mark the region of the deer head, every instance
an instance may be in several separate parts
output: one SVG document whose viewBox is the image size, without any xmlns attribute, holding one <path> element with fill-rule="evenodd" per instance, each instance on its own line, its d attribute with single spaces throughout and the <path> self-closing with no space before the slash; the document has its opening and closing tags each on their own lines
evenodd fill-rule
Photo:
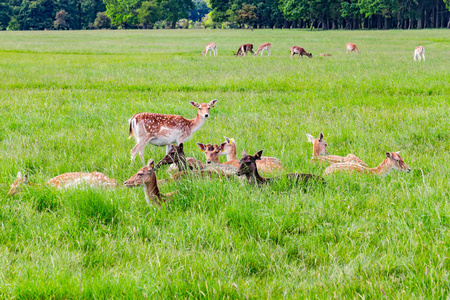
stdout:
<svg viewBox="0 0 450 300">
<path fill-rule="evenodd" d="M 21 186 L 26 185 L 28 185 L 28 173 L 26 173 L 22 176 L 21 172 L 19 171 L 17 175 L 17 177 L 16 181 L 12 184 L 9 192 L 8 193 L 9 196 L 13 196 L 14 195 L 20 191 Z"/>
<path fill-rule="evenodd" d="M 315 138 L 311 135 L 310 134 L 306 134 L 307 138 L 309 142 L 313 143 L 313 156 L 315 156 L 328 155 L 327 148 L 326 150 L 327 144 L 324 140 L 324 136 L 321 132 L 319 138 Z"/>
<path fill-rule="evenodd" d="M 387 159 L 391 169 L 393 168 L 404 172 L 410 172 L 411 170 L 411 168 L 407 165 L 399 154 L 399 152 L 386 152 L 386 159 Z"/>
<path fill-rule="evenodd" d="M 247 176 L 255 175 L 257 172 L 256 160 L 261 160 L 261 155 L 262 157 L 263 150 L 258 151 L 255 155 L 251 156 L 246 154 L 245 150 L 243 150 L 239 168 L 238 172 L 235 174 L 238 176 L 246 175 Z"/>
<path fill-rule="evenodd" d="M 156 164 L 155 169 L 157 170 L 162 166 L 164 165 L 177 164 L 181 162 L 185 164 L 186 162 L 183 143 L 179 143 L 181 144 L 177 146 L 175 145 L 171 145 L 169 150 L 165 157 L 164 157 Z"/>
<path fill-rule="evenodd" d="M 214 162 L 215 163 L 219 163 L 219 158 L 220 154 L 224 151 L 224 148 L 226 144 L 226 142 L 223 143 L 219 145 L 215 144 L 214 145 L 210 144 L 205 145 L 201 143 L 197 143 L 197 144 L 201 151 L 205 153 L 207 163 L 209 164 Z"/>
<path fill-rule="evenodd" d="M 144 185 L 149 182 L 154 174 L 155 170 L 155 166 L 154 161 L 153 159 L 150 159 L 147 164 L 146 166 L 142 167 L 139 171 L 126 181 L 124 183 L 125 186 L 130 188 L 131 187 L 135 187 Z"/>
<path fill-rule="evenodd" d="M 223 144 L 223 149 L 220 153 L 220 156 L 225 155 L 227 155 L 234 151 L 235 151 L 236 147 L 235 145 L 235 141 L 233 138 L 231 139 L 224 137 L 225 138 L 225 142 L 220 145 L 221 147 Z M 235 152 L 234 154 L 236 154 Z"/>
<path fill-rule="evenodd" d="M 214 107 L 216 103 L 219 100 L 215 99 L 207 103 L 199 103 L 192 101 L 190 101 L 190 104 L 194 107 L 198 108 L 198 115 L 199 115 L 203 118 L 208 118 L 209 116 L 209 112 L 210 108 Z"/>
</svg>

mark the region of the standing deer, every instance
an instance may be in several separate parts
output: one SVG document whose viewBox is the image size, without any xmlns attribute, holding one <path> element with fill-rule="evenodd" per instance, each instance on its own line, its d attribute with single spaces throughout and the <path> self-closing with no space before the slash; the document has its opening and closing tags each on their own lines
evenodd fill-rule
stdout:
<svg viewBox="0 0 450 300">
<path fill-rule="evenodd" d="M 356 45 L 352 43 L 347 43 L 346 46 L 347 51 L 345 52 L 348 53 L 354 51 L 359 54 L 360 53 Z"/>
<path fill-rule="evenodd" d="M 269 43 L 263 43 L 265 44 L 261 44 L 258 48 L 258 50 L 253 54 L 256 56 L 259 54 L 257 53 L 261 53 L 261 56 L 263 56 L 263 52 L 266 50 L 267 51 L 269 56 L 271 55 L 270 48 L 271 48 L 271 44 Z"/>
<path fill-rule="evenodd" d="M 211 52 L 215 53 L 214 54 L 214 56 L 218 55 L 217 51 L 217 47 L 215 43 L 214 42 L 207 44 L 204 51 L 202 53 L 203 57 L 206 53 L 207 56 L 208 52 L 209 52 L 211 58 Z"/>
<path fill-rule="evenodd" d="M 400 155 L 396 152 L 386 152 L 386 158 L 381 164 L 374 168 L 369 168 L 358 164 L 346 162 L 342 163 L 336 163 L 329 166 L 324 170 L 323 175 L 324 176 L 337 172 L 348 172 L 352 173 L 356 172 L 359 173 L 369 173 L 379 175 L 389 173 L 392 169 L 396 169 L 400 171 L 406 172 L 410 172 L 411 168 L 406 164 Z"/>
<path fill-rule="evenodd" d="M 126 181 L 124 183 L 125 186 L 129 188 L 131 187 L 144 186 L 145 199 L 148 205 L 150 205 L 150 198 L 158 207 L 162 207 L 161 206 L 160 202 L 165 202 L 173 196 L 173 192 L 166 194 L 162 194 L 159 190 L 157 183 L 157 177 L 156 179 L 154 160 L 150 159 L 147 165 L 143 167 L 135 174 Z"/>
<path fill-rule="evenodd" d="M 298 59 L 301 55 L 302 59 L 304 54 L 310 58 L 312 58 L 312 53 L 307 53 L 304 48 L 296 46 L 292 46 L 290 49 L 290 54 L 291 52 L 290 58 L 292 59 L 295 54 L 298 54 Z"/>
<path fill-rule="evenodd" d="M 187 119 L 178 115 L 169 115 L 154 113 L 139 113 L 134 115 L 129 121 L 129 138 L 135 137 L 137 143 L 131 151 L 131 159 L 133 162 L 138 152 L 143 164 L 145 165 L 144 154 L 144 147 L 149 143 L 158 146 L 166 146 L 166 153 L 168 152 L 172 143 L 180 144 L 186 141 L 198 130 L 199 130 L 209 116 L 210 108 L 214 107 L 218 100 L 214 99 L 208 103 L 199 103 L 191 101 L 191 105 L 198 108 L 197 116 L 193 119 Z"/>
<path fill-rule="evenodd" d="M 247 52 L 251 52 L 253 55 L 253 44 L 243 44 L 245 45 L 241 45 L 236 53 L 234 53 L 234 56 L 245 56 Z"/>
<path fill-rule="evenodd" d="M 240 161 L 240 165 L 238 173 L 236 175 L 240 176 L 245 175 L 247 180 L 249 184 L 253 185 L 257 184 L 258 185 L 268 184 L 272 183 L 276 180 L 280 179 L 280 177 L 265 178 L 259 175 L 257 166 L 256 161 L 260 160 L 262 155 L 263 150 L 258 151 L 255 155 L 251 156 L 246 154 L 245 149 L 242 153 L 242 157 Z M 325 185 L 326 184 L 325 180 L 321 177 L 316 175 L 311 174 L 297 173 L 289 173 L 282 176 L 285 176 L 296 183 L 300 182 L 305 183 L 309 183 L 309 181 L 313 181 L 320 182 Z"/>
<path fill-rule="evenodd" d="M 75 188 L 81 186 L 89 186 L 93 188 L 114 188 L 117 186 L 117 182 L 113 179 L 108 178 L 105 174 L 98 172 L 87 173 L 77 172 L 72 173 L 65 173 L 50 179 L 45 184 L 46 186 L 53 187 L 60 189 Z M 19 192 L 22 186 L 26 185 L 30 185 L 34 186 L 37 185 L 28 181 L 28 173 L 26 173 L 22 176 L 21 172 L 18 172 L 16 181 L 12 184 L 8 195 L 12 196 Z"/>
<path fill-rule="evenodd" d="M 324 140 L 324 136 L 321 132 L 319 138 L 314 138 L 311 134 L 306 134 L 308 141 L 313 144 L 313 154 L 312 158 L 317 160 L 326 161 L 332 164 L 340 162 L 349 162 L 359 164 L 363 166 L 367 167 L 366 163 L 354 155 L 353 154 L 349 154 L 345 157 L 334 155 L 328 155 L 327 148 L 327 144 Z"/>
<path fill-rule="evenodd" d="M 420 63 L 421 59 L 422 57 L 424 62 L 425 62 L 425 50 L 423 46 L 419 46 L 415 48 L 414 53 L 414 61 L 419 60 Z"/>
</svg>

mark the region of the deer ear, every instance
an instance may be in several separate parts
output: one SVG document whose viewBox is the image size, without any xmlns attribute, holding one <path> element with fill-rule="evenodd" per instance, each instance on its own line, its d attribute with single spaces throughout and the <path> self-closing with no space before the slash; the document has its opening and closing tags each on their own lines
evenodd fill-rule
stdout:
<svg viewBox="0 0 450 300">
<path fill-rule="evenodd" d="M 202 152 L 206 150 L 206 148 L 204 144 L 200 143 L 196 143 L 198 147 L 199 147 Z"/>
<path fill-rule="evenodd" d="M 17 174 L 17 179 L 22 179 L 22 174 L 20 170 Z"/>
<path fill-rule="evenodd" d="M 229 144 L 231 144 L 229 138 L 225 137 L 224 137 L 226 142 Z"/>
<path fill-rule="evenodd" d="M 24 183 L 27 184 L 28 182 L 28 174 L 29 176 L 28 172 L 24 174 L 23 177 Z"/>
<path fill-rule="evenodd" d="M 218 100 L 217 99 L 213 99 L 213 100 L 209 102 L 209 107 L 211 107 L 209 108 L 214 107 Z"/>
<path fill-rule="evenodd" d="M 315 139 L 313 136 L 307 133 L 306 135 L 309 142 L 313 143 Z"/>
<path fill-rule="evenodd" d="M 224 142 L 219 145 L 219 149 L 222 153 L 224 150 L 224 148 L 227 144 L 227 142 Z"/>
<path fill-rule="evenodd" d="M 155 160 L 151 159 L 147 162 L 149 163 L 147 164 L 150 169 L 154 169 L 154 161 Z"/>
<path fill-rule="evenodd" d="M 181 142 L 178 146 L 178 152 L 183 152 L 184 150 L 184 144 L 182 143 Z"/>
<path fill-rule="evenodd" d="M 320 135 L 319 139 L 322 140 L 323 140 L 324 136 L 323 133 L 320 133 Z"/>
<path fill-rule="evenodd" d="M 385 153 L 387 158 L 391 158 L 392 156 L 390 152 L 387 152 Z"/>
<path fill-rule="evenodd" d="M 243 156 L 247 156 L 247 154 L 245 150 L 242 151 L 242 156 L 245 157 Z"/>
<path fill-rule="evenodd" d="M 257 160 L 261 160 L 262 155 L 263 151 L 264 150 L 261 150 L 257 152 L 254 156 L 255 159 Z"/>
<path fill-rule="evenodd" d="M 190 104 L 194 107 L 198 108 L 199 106 L 199 104 L 197 102 L 191 101 L 190 100 Z"/>
</svg>

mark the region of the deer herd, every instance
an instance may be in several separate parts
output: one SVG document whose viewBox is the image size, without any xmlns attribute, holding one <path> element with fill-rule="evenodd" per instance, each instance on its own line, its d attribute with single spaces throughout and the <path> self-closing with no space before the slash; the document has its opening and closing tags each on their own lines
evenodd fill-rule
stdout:
<svg viewBox="0 0 450 300">
<path fill-rule="evenodd" d="M 187 119 L 179 115 L 171 115 L 155 113 L 139 113 L 132 116 L 129 120 L 129 137 L 135 137 L 136 144 L 131 151 L 131 162 L 139 154 L 141 161 L 144 166 L 124 183 L 125 187 L 143 186 L 147 203 L 151 201 L 158 207 L 175 193 L 163 194 L 159 191 L 158 184 L 163 184 L 169 181 L 191 178 L 232 178 L 243 175 L 249 184 L 258 186 L 270 184 L 282 178 L 290 182 L 306 186 L 317 185 L 327 185 L 324 177 L 337 172 L 364 173 L 381 175 L 390 172 L 393 168 L 407 173 L 411 170 L 402 159 L 398 152 L 386 152 L 386 157 L 382 163 L 374 168 L 369 168 L 366 163 L 352 153 L 344 157 L 328 154 L 326 142 L 322 133 L 316 138 L 306 133 L 307 140 L 313 144 L 312 160 L 330 163 L 321 176 L 305 173 L 287 173 L 282 163 L 278 158 L 263 156 L 261 150 L 250 156 L 243 150 L 241 159 L 237 159 L 237 146 L 235 140 L 227 138 L 220 144 L 196 143 L 200 150 L 206 154 L 206 164 L 193 157 L 186 157 L 184 150 L 184 144 L 195 132 L 199 130 L 209 116 L 211 108 L 215 107 L 219 100 L 215 99 L 207 103 L 189 102 L 198 111 L 195 119 Z M 116 181 L 99 172 L 87 173 L 76 172 L 63 174 L 46 181 L 46 186 L 62 189 L 81 186 L 89 186 L 95 188 L 115 188 L 119 186 Z M 147 144 L 166 147 L 166 154 L 157 164 L 152 158 L 145 164 L 144 149 Z M 28 174 L 22 175 L 20 171 L 8 194 L 13 195 L 17 193 L 23 185 L 34 185 L 28 181 Z M 157 181 L 156 173 L 163 165 L 176 165 L 177 172 L 167 179 Z M 259 172 L 268 173 L 283 173 L 286 175 L 274 177 L 262 177 Z M 226 162 L 220 163 L 220 156 L 226 156 Z"/>
<path fill-rule="evenodd" d="M 234 56 L 245 56 L 249 52 L 257 56 L 260 52 L 263 57 L 263 52 L 267 51 L 270 56 L 272 51 L 270 51 L 271 45 L 270 43 L 264 43 L 259 46 L 257 51 L 253 53 L 253 44 L 244 44 L 239 47 L 237 52 L 233 52 Z M 294 55 L 298 55 L 298 58 L 305 56 L 311 58 L 313 57 L 312 53 L 308 53 L 304 48 L 297 46 L 291 46 L 290 49 L 290 58 L 292 59 Z M 425 62 L 425 51 L 423 46 L 418 46 L 414 51 L 414 61 L 423 59 Z M 202 55 L 207 55 L 209 51 L 211 57 L 211 51 L 216 57 L 217 53 L 217 47 L 216 43 L 212 42 L 212 43 L 207 44 L 204 51 L 202 51 Z M 353 52 L 353 51 L 359 54 L 360 52 L 357 46 L 353 43 L 346 43 L 346 54 Z M 322 57 L 331 56 L 331 54 L 321 53 L 320 56 Z"/>
</svg>

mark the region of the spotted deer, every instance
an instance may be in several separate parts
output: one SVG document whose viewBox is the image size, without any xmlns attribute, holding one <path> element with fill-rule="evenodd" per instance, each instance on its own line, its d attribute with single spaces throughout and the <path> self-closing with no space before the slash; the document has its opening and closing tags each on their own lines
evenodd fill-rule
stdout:
<svg viewBox="0 0 450 300">
<path fill-rule="evenodd" d="M 356 45 L 352 43 L 347 43 L 346 46 L 346 51 L 347 49 L 346 53 L 348 53 L 354 51 L 359 54 L 360 53 Z"/>
<path fill-rule="evenodd" d="M 291 52 L 290 58 L 292 59 L 294 55 L 298 54 L 298 58 L 300 58 L 300 55 L 303 59 L 303 55 L 308 56 L 306 57 L 312 58 L 312 53 L 307 53 L 304 48 L 296 46 L 292 46 L 290 49 L 290 54 Z"/>
<path fill-rule="evenodd" d="M 77 172 L 72 173 L 65 173 L 50 179 L 45 184 L 46 186 L 53 187 L 60 189 L 76 188 L 82 186 L 88 186 L 94 188 L 114 188 L 117 186 L 117 182 L 113 179 L 108 178 L 105 174 L 98 172 L 87 173 Z M 21 172 L 18 172 L 16 181 L 12 184 L 8 193 L 11 196 L 16 194 L 20 191 L 22 186 L 27 186 L 25 185 L 34 186 L 38 185 L 29 182 L 28 177 L 28 173 L 26 173 L 22 176 Z"/>
<path fill-rule="evenodd" d="M 254 53 L 253 50 L 253 44 L 244 44 L 239 47 L 237 52 L 233 54 L 235 55 L 233 56 L 245 56 L 247 52 Z"/>
<path fill-rule="evenodd" d="M 156 146 L 166 146 L 166 154 L 171 144 L 178 144 L 183 143 L 189 139 L 195 132 L 201 128 L 205 121 L 209 116 L 210 109 L 215 106 L 218 100 L 214 99 L 208 103 L 199 103 L 191 101 L 190 104 L 194 107 L 198 108 L 197 116 L 193 119 L 187 119 L 178 115 L 170 115 L 155 113 L 139 113 L 134 115 L 129 121 L 129 138 L 134 136 L 137 143 L 131 151 L 131 159 L 133 162 L 138 152 L 143 165 L 145 165 L 144 154 L 144 148 L 149 143 Z"/>
<path fill-rule="evenodd" d="M 367 173 L 379 175 L 385 174 L 390 172 L 391 170 L 396 169 L 407 173 L 411 171 L 411 169 L 404 161 L 398 152 L 386 152 L 386 158 L 381 164 L 374 168 L 369 168 L 365 166 L 358 164 L 346 162 L 344 163 L 336 163 L 329 166 L 323 171 L 323 176 L 329 175 L 336 172 L 363 173 Z"/>
<path fill-rule="evenodd" d="M 425 62 L 425 50 L 423 46 L 419 46 L 415 48 L 414 53 L 414 61 L 419 60 L 420 63 L 421 59 L 422 57 L 424 62 Z"/>
<path fill-rule="evenodd" d="M 148 205 L 150 205 L 150 198 L 153 203 L 159 207 L 161 207 L 161 202 L 165 202 L 173 196 L 174 192 L 166 194 L 161 193 L 158 187 L 157 178 L 155 172 L 155 167 L 154 160 L 150 159 L 146 166 L 143 167 L 135 174 L 126 181 L 124 183 L 125 186 L 129 188 L 133 187 L 142 186 L 144 187 L 145 198 Z"/>
<path fill-rule="evenodd" d="M 262 155 L 263 150 L 258 151 L 255 155 L 251 156 L 246 154 L 245 149 L 242 153 L 242 157 L 240 161 L 240 165 L 239 170 L 237 174 L 239 176 L 245 176 L 247 180 L 250 185 L 259 185 L 270 184 L 277 180 L 281 178 L 280 176 L 276 177 L 266 178 L 259 175 L 257 166 L 256 161 L 260 160 Z M 311 174 L 299 173 L 289 173 L 282 176 L 296 183 L 309 183 L 315 181 L 325 185 L 326 184 L 325 180 L 321 177 L 316 175 Z"/>
<path fill-rule="evenodd" d="M 316 160 L 325 161 L 330 163 L 349 162 L 359 164 L 363 166 L 367 167 L 366 163 L 351 153 L 344 157 L 335 155 L 329 155 L 327 151 L 327 144 L 324 140 L 324 136 L 321 132 L 319 138 L 314 138 L 311 134 L 306 134 L 308 141 L 313 144 L 313 153 L 312 160 Z"/>
<path fill-rule="evenodd" d="M 211 58 L 211 52 L 215 53 L 214 54 L 214 56 L 218 55 L 217 51 L 217 47 L 215 43 L 214 42 L 207 44 L 204 51 L 202 53 L 203 57 L 206 53 L 207 56 L 208 52 L 209 52 Z"/>
<path fill-rule="evenodd" d="M 259 54 L 257 53 L 261 53 L 261 56 L 263 56 L 263 52 L 266 51 L 268 52 L 268 56 L 272 55 L 271 54 L 270 50 L 271 46 L 271 44 L 269 43 L 263 43 L 265 44 L 261 44 L 258 48 L 258 50 L 253 54 L 256 56 Z"/>
</svg>

